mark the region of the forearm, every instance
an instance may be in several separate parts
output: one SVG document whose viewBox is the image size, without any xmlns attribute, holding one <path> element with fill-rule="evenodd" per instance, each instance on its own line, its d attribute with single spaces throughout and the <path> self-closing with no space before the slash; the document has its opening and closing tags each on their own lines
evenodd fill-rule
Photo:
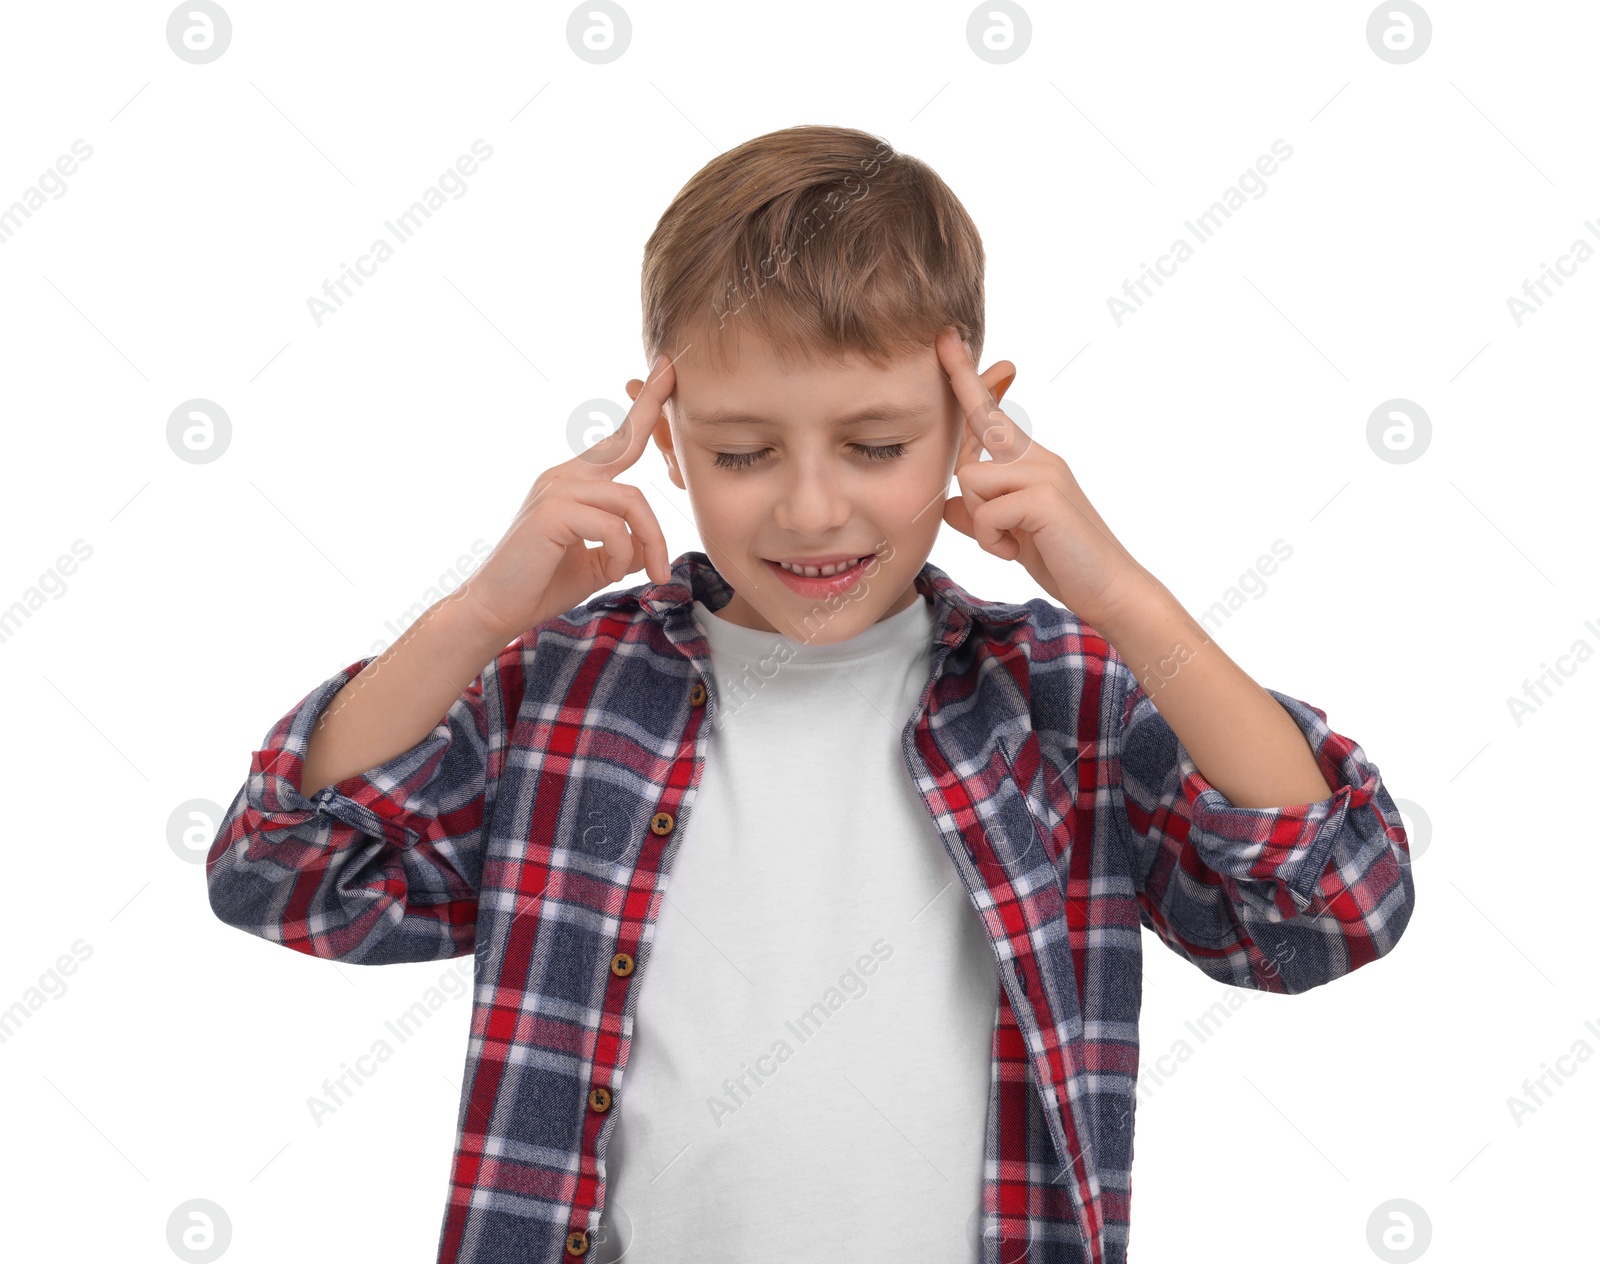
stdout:
<svg viewBox="0 0 1600 1264">
<path fill-rule="evenodd" d="M 1330 790 L 1299 727 L 1279 703 L 1234 662 L 1164 586 L 1152 581 L 1141 596 L 1095 627 L 1116 649 L 1188 752 L 1201 774 L 1237 808 L 1275 808 L 1316 802 L 1329 797 Z"/>
<path fill-rule="evenodd" d="M 504 648 L 504 643 L 472 618 L 469 607 L 449 595 L 424 612 L 397 641 L 345 685 L 323 713 L 308 742 L 300 790 L 308 798 L 327 785 L 381 765 L 420 742 L 445 715 L 464 690 Z"/>
</svg>

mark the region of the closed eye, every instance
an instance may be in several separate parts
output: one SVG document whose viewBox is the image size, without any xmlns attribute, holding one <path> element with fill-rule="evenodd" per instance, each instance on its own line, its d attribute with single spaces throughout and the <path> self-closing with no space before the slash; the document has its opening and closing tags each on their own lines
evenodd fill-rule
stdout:
<svg viewBox="0 0 1600 1264">
<path fill-rule="evenodd" d="M 769 448 L 750 453 L 718 452 L 714 454 L 714 466 L 727 469 L 746 469 L 767 458 L 773 450 Z M 888 445 L 876 446 L 853 444 L 847 446 L 872 461 L 891 461 L 904 455 L 908 446 L 902 442 Z"/>
</svg>

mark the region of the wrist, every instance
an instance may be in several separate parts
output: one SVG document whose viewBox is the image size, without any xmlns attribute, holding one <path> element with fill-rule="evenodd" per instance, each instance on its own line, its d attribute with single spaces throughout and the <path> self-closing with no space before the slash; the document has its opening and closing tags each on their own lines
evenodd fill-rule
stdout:
<svg viewBox="0 0 1600 1264">
<path fill-rule="evenodd" d="M 479 598 L 469 581 L 435 603 L 423 617 L 436 619 L 451 636 L 482 647 L 490 652 L 491 657 L 505 647 L 522 629 L 508 629 Z"/>
<path fill-rule="evenodd" d="M 1108 640 L 1115 640 L 1169 619 L 1175 609 L 1182 610 L 1171 592 L 1149 571 L 1136 565 L 1124 578 L 1106 592 L 1093 611 L 1083 613 L 1087 621 Z"/>
</svg>

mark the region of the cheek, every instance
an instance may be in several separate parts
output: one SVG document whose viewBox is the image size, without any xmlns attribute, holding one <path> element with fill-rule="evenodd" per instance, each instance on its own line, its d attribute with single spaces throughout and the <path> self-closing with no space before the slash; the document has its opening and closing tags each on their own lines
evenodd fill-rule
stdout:
<svg viewBox="0 0 1600 1264">
<path fill-rule="evenodd" d="M 951 425 L 941 436 L 936 449 L 936 456 L 933 464 L 937 466 L 937 476 L 948 481 L 953 475 L 955 468 L 959 462 L 961 453 L 960 436 L 956 426 Z"/>
<path fill-rule="evenodd" d="M 887 481 L 874 493 L 873 500 L 908 526 L 920 526 L 931 516 L 937 521 L 938 514 L 931 511 L 921 513 L 935 496 L 941 494 L 951 478 L 952 452 L 938 443 L 923 444 L 921 451 L 904 459 L 896 477 Z"/>
</svg>

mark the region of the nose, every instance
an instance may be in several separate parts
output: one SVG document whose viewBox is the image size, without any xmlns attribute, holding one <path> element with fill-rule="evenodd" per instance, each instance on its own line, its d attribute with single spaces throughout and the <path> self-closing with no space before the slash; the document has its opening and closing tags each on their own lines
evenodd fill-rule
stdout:
<svg viewBox="0 0 1600 1264">
<path fill-rule="evenodd" d="M 826 457 L 794 457 L 789 460 L 773 515 L 778 527 L 794 536 L 812 540 L 822 540 L 848 523 L 853 511 L 841 473 L 830 466 Z"/>
</svg>

